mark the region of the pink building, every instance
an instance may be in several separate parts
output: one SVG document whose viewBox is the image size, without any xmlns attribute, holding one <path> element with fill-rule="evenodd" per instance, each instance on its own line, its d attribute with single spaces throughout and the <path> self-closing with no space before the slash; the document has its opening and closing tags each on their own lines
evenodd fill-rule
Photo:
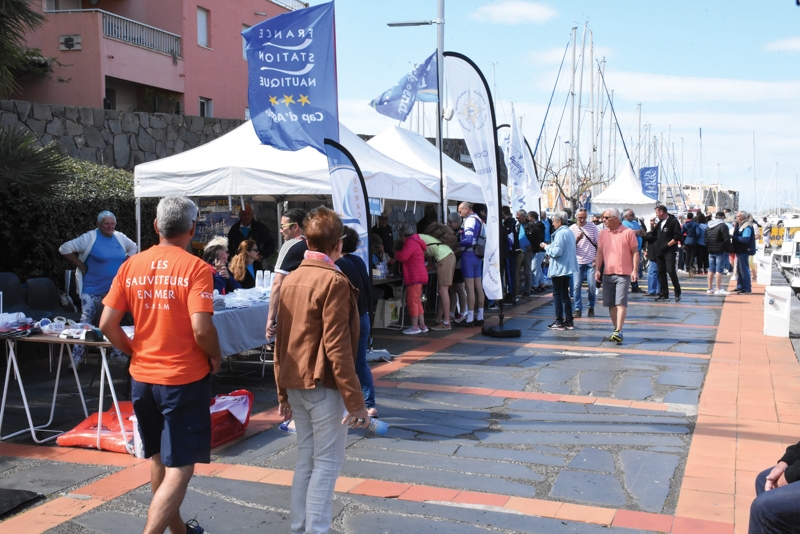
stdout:
<svg viewBox="0 0 800 534">
<path fill-rule="evenodd" d="M 27 46 L 41 48 L 43 56 L 57 58 L 63 66 L 53 65 L 52 79 L 22 81 L 22 92 L 14 98 L 36 102 L 117 110 L 177 113 L 188 115 L 241 119 L 248 118 L 247 101 L 247 68 L 241 31 L 266 19 L 308 5 L 296 0 L 34 0 L 33 7 L 43 12 L 47 22 L 38 31 L 27 36 Z"/>
</svg>

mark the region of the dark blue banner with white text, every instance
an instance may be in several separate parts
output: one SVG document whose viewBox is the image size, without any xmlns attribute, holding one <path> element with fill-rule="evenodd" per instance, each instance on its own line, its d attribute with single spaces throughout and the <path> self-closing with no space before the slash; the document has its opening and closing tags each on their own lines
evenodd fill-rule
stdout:
<svg viewBox="0 0 800 534">
<path fill-rule="evenodd" d="M 339 131 L 334 32 L 334 4 L 331 2 L 280 15 L 258 24 L 242 32 L 245 39 L 249 73 L 249 104 L 251 120 L 261 142 L 282 150 L 298 150 L 310 145 L 325 154 L 324 139 L 339 140 Z"/>
<path fill-rule="evenodd" d="M 658 200 L 659 194 L 659 167 L 647 167 L 639 169 L 639 176 L 642 187 L 642 193 L 655 200 Z"/>
</svg>

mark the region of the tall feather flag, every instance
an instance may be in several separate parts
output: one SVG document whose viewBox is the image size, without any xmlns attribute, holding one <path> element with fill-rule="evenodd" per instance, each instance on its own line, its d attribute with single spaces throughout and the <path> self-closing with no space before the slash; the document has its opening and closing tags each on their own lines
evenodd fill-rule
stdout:
<svg viewBox="0 0 800 534">
<path fill-rule="evenodd" d="M 361 257 L 370 273 L 368 248 L 369 240 L 368 232 L 369 228 L 368 221 L 369 212 L 367 192 L 365 181 L 356 161 L 345 147 L 331 140 L 325 140 L 326 150 L 331 179 L 332 199 L 332 204 L 345 225 L 352 227 L 359 234 L 360 242 L 355 254 Z"/>
<path fill-rule="evenodd" d="M 283 150 L 295 151 L 310 146 L 325 154 L 324 139 L 339 140 L 339 132 L 334 25 L 334 2 L 323 4 L 287 13 L 268 19 L 241 32 L 245 39 L 249 75 L 248 92 L 250 113 L 255 131 L 262 143 Z"/>
<path fill-rule="evenodd" d="M 416 66 L 393 86 L 371 101 L 370 104 L 378 113 L 404 122 L 417 100 L 425 102 L 438 102 L 438 85 L 437 54 L 435 52 L 422 63 Z"/>
<path fill-rule="evenodd" d="M 483 289 L 489 299 L 502 299 L 503 295 L 500 274 L 500 207 L 499 202 L 500 186 L 497 168 L 497 147 L 495 115 L 490 91 L 483 75 L 476 65 L 464 55 L 453 52 L 444 52 L 450 98 L 455 112 L 455 117 L 461 128 L 476 172 L 479 178 L 487 208 L 487 224 L 485 252 L 483 266 Z"/>
<path fill-rule="evenodd" d="M 541 190 L 533 168 L 533 162 L 530 152 L 525 144 L 519 125 L 516 119 L 514 108 L 512 104 L 512 120 L 510 130 L 504 139 L 504 150 L 505 162 L 511 187 L 510 186 L 511 207 L 513 213 L 523 208 L 526 212 L 533 211 L 538 211 L 538 202 L 541 195 Z"/>
</svg>

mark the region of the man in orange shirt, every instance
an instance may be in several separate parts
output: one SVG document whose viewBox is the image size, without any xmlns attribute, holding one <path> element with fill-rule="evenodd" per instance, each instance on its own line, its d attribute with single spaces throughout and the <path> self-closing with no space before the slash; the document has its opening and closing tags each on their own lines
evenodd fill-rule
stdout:
<svg viewBox="0 0 800 534">
<path fill-rule="evenodd" d="M 144 447 L 145 457 L 151 459 L 151 486 L 153 495 L 144 532 L 148 534 L 161 534 L 169 527 L 171 534 L 202 534 L 205 530 L 194 520 L 184 523 L 180 515 L 180 507 L 196 463 L 210 463 L 211 427 L 209 408 L 211 396 L 210 374 L 219 371 L 221 356 L 218 335 L 212 321 L 213 309 L 213 278 L 205 263 L 186 251 L 195 232 L 197 206 L 186 197 L 166 197 L 159 202 L 154 226 L 160 237 L 159 245 L 133 257 L 121 267 L 105 300 L 99 327 L 114 346 L 131 355 L 132 399 Z M 121 328 L 120 321 L 128 310 L 132 313 L 136 327 L 134 339 L 130 339 Z"/>
<path fill-rule="evenodd" d="M 596 282 L 602 282 L 603 296 L 603 305 L 609 308 L 610 315 L 614 330 L 609 340 L 622 344 L 623 338 L 622 330 L 626 315 L 628 294 L 631 282 L 637 282 L 637 271 L 634 267 L 639 262 L 638 242 L 633 231 L 622 224 L 619 211 L 615 209 L 608 209 L 603 214 L 603 222 L 605 227 L 599 234 L 596 260 Z"/>
</svg>

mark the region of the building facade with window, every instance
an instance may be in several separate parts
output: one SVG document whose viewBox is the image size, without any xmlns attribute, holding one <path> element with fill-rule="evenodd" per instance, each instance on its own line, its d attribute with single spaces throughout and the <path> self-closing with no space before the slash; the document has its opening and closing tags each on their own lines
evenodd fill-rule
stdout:
<svg viewBox="0 0 800 534">
<path fill-rule="evenodd" d="M 51 78 L 21 81 L 21 91 L 13 98 L 43 103 L 130 111 L 160 112 L 212 117 L 248 119 L 247 98 L 248 74 L 241 31 L 264 20 L 295 9 L 306 7 L 305 3 L 293 0 L 35 0 L 32 7 L 42 12 L 46 19 L 42 27 L 26 36 L 27 46 L 41 49 L 43 56 L 57 58 Z"/>
</svg>

